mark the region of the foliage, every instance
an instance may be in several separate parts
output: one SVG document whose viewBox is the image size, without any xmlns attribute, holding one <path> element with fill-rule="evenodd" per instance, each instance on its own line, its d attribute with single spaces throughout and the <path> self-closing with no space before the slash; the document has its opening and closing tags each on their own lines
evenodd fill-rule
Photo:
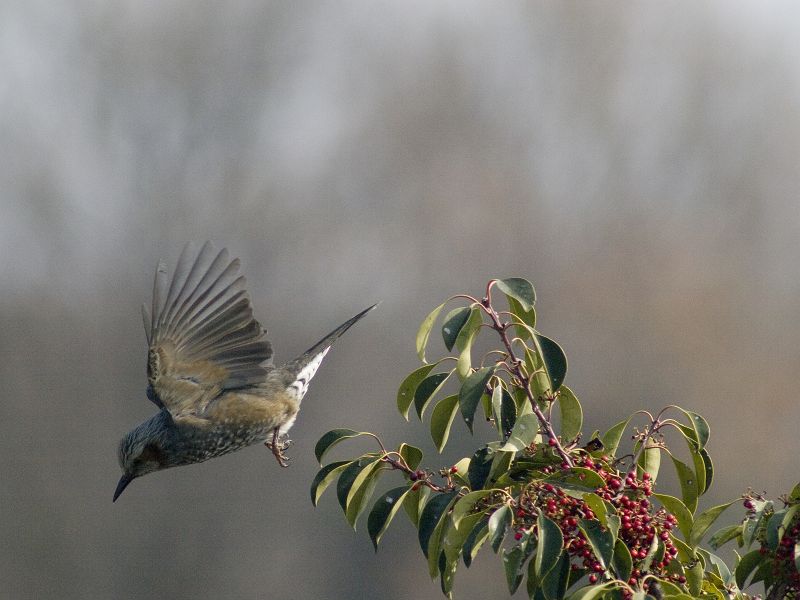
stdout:
<svg viewBox="0 0 800 600">
<path fill-rule="evenodd" d="M 710 428 L 702 416 L 677 406 L 667 406 L 655 415 L 641 410 L 605 432 L 583 436 L 583 410 L 574 392 L 564 385 L 568 362 L 561 346 L 536 330 L 535 290 L 526 279 L 491 280 L 482 299 L 460 294 L 434 309 L 423 321 L 416 338 L 417 353 L 423 364 L 401 382 L 397 397 L 398 410 L 407 420 L 412 408 L 421 421 L 430 406 L 430 435 L 440 453 L 446 446 L 456 417 L 460 416 L 471 433 L 479 416 L 489 424 L 495 439 L 449 467 L 434 469 L 421 468 L 422 451 L 405 443 L 389 451 L 376 434 L 346 429 L 331 430 L 320 439 L 315 450 L 319 462 L 335 444 L 361 435 L 373 438 L 379 449 L 353 459 L 324 465 L 312 484 L 311 497 L 315 505 L 325 489 L 336 481 L 337 498 L 352 527 L 370 503 L 379 478 L 394 470 L 403 477 L 402 484 L 378 496 L 367 516 L 367 531 L 375 547 L 401 507 L 415 527 L 431 578 L 439 578 L 442 592 L 450 598 L 459 563 L 469 567 L 483 545 L 501 555 L 509 593 L 513 594 L 523 585 L 533 600 L 649 599 L 748 599 L 744 583 L 764 582 L 770 599 L 800 597 L 800 484 L 784 502 L 784 509 L 750 492 L 743 496 L 746 517 L 741 524 L 724 528 L 710 538 L 711 549 L 734 540 L 747 551 L 732 567 L 699 544 L 719 516 L 733 501 L 698 513 L 698 499 L 709 490 L 715 471 L 706 447 Z M 425 351 L 434 326 L 448 301 L 462 302 L 442 317 L 441 334 L 449 355 L 428 363 Z M 674 466 L 680 489 L 676 495 L 655 492 L 662 459 Z M 500 342 L 474 362 L 475 343 L 481 333 Z M 502 293 L 509 310 L 499 310 L 491 294 Z M 632 446 L 620 444 L 627 434 Z"/>
</svg>

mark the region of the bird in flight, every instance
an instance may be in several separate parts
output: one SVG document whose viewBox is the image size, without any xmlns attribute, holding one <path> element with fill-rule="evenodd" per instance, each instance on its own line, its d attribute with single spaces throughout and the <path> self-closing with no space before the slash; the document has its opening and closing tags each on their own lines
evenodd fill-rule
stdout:
<svg viewBox="0 0 800 600">
<path fill-rule="evenodd" d="M 147 374 L 148 378 L 147 396 L 160 411 L 127 433 L 119 443 L 118 458 L 123 473 L 113 496 L 114 502 L 134 478 L 166 468 L 201 462 L 261 442 L 270 449 L 281 466 L 289 466 L 284 451 L 290 442 L 284 437 L 293 424 L 310 382 L 335 340 L 377 305 L 371 306 L 342 324 L 300 356 L 280 367 L 273 366 L 271 345 L 258 321 L 254 317 L 244 277 L 239 274 L 239 259 L 230 259 L 227 249 L 217 250 L 207 241 L 196 255 L 192 244 L 186 244 L 170 282 L 164 262 L 160 261 L 156 270 L 151 310 L 143 304 L 142 311 L 148 346 Z"/>
</svg>

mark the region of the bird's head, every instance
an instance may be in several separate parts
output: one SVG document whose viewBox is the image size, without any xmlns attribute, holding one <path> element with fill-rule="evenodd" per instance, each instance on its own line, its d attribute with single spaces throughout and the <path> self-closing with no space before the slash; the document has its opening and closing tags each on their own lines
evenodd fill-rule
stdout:
<svg viewBox="0 0 800 600">
<path fill-rule="evenodd" d="M 160 436 L 144 423 L 124 436 L 120 442 L 118 450 L 118 461 L 123 472 L 114 494 L 113 501 L 117 499 L 133 479 L 161 469 L 167 467 L 165 454 L 161 442 Z"/>
</svg>

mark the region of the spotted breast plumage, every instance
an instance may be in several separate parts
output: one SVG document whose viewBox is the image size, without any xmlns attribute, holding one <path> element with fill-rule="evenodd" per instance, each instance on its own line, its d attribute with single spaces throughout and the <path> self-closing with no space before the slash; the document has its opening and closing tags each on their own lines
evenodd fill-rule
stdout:
<svg viewBox="0 0 800 600">
<path fill-rule="evenodd" d="M 283 451 L 289 443 L 283 438 L 293 424 L 310 383 L 335 340 L 377 305 L 371 306 L 339 326 L 299 357 L 279 367 L 272 365 L 272 348 L 260 324 L 254 317 L 244 278 L 239 273 L 239 259 L 231 259 L 226 249 L 216 251 L 208 241 L 196 254 L 192 243 L 185 246 L 170 281 L 163 261 L 156 270 L 151 309 L 141 307 L 148 346 L 147 374 L 148 378 L 147 396 L 160 411 L 124 436 L 119 445 L 119 460 L 123 473 L 114 494 L 115 501 L 133 479 L 157 470 L 200 462 L 261 442 L 270 448 L 281 466 L 289 465 Z"/>
</svg>

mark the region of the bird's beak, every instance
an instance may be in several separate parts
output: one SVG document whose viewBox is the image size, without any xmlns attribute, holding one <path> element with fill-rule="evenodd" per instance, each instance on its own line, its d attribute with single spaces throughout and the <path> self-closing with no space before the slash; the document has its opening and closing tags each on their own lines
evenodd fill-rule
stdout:
<svg viewBox="0 0 800 600">
<path fill-rule="evenodd" d="M 134 476 L 125 472 L 121 477 L 116 488 L 113 498 L 112 502 L 115 502 L 129 484 L 134 478 Z"/>
</svg>

